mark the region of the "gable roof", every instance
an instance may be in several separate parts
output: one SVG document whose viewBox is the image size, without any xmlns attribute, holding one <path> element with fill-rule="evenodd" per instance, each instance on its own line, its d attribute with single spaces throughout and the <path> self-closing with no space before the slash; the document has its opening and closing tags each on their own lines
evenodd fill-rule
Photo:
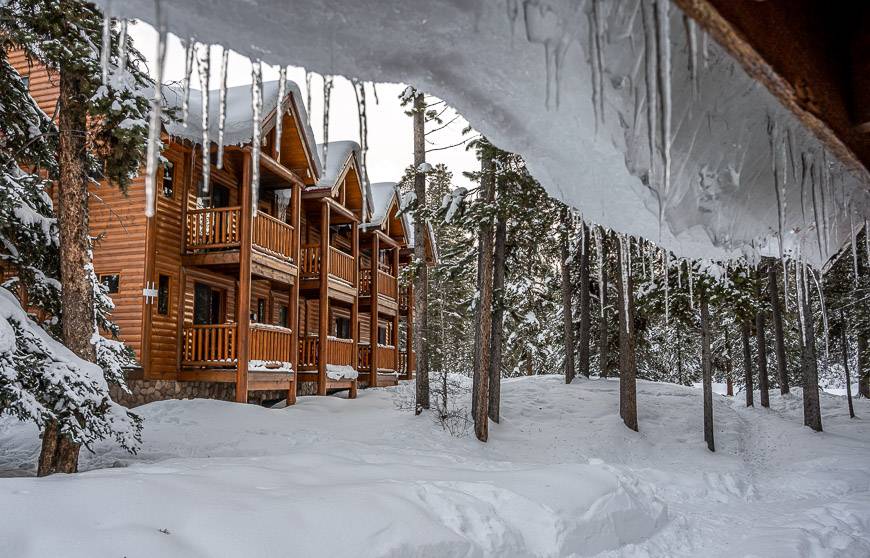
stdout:
<svg viewBox="0 0 870 558">
<path fill-rule="evenodd" d="M 393 204 L 398 202 L 397 184 L 394 182 L 371 183 L 370 187 L 372 202 L 372 214 L 369 225 L 372 226 L 381 226 L 386 219 Z"/>
<path fill-rule="evenodd" d="M 252 93 L 250 84 L 226 89 L 226 105 L 224 135 L 224 145 L 243 145 L 252 141 L 253 133 L 252 121 L 253 117 Z M 187 140 L 195 144 L 202 144 L 202 99 L 200 90 L 191 89 L 189 99 L 189 110 L 186 127 L 180 121 L 170 122 L 164 127 L 170 136 Z M 316 144 L 299 87 L 294 81 L 286 80 L 285 99 L 289 97 L 295 110 L 296 118 L 302 129 L 305 140 L 308 146 L 309 156 L 319 177 L 324 175 L 319 155 L 314 149 Z M 262 122 L 265 123 L 278 104 L 279 80 L 263 82 L 263 95 Z M 209 116 L 208 137 L 211 142 L 218 143 L 219 103 L 220 91 L 215 89 L 209 91 Z M 180 115 L 183 97 L 181 88 L 175 85 L 163 86 L 163 92 L 168 108 L 175 109 Z"/>
</svg>

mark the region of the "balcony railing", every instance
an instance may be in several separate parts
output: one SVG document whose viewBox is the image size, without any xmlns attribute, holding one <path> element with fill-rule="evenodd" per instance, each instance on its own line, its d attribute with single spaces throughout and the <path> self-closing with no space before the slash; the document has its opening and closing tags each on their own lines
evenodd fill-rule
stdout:
<svg viewBox="0 0 870 558">
<path fill-rule="evenodd" d="M 272 255 L 284 259 L 293 260 L 293 236 L 294 228 L 290 225 L 259 210 L 253 223 L 252 234 L 252 241 L 255 246 Z"/>
<path fill-rule="evenodd" d="M 234 366 L 237 361 L 238 348 L 237 343 L 237 323 L 226 324 L 185 325 L 183 329 L 183 361 L 186 366 Z M 249 359 L 270 362 L 290 362 L 291 356 L 292 330 L 283 327 L 261 324 L 251 324 Z"/>
<path fill-rule="evenodd" d="M 378 294 L 388 297 L 394 300 L 397 300 L 398 282 L 396 277 L 379 269 L 378 272 Z"/>
<path fill-rule="evenodd" d="M 396 371 L 397 364 L 396 359 L 395 346 L 382 344 L 378 343 L 376 370 L 383 370 Z M 358 348 L 358 368 L 361 370 L 371 370 L 371 346 L 368 344 L 360 344 Z"/>
<path fill-rule="evenodd" d="M 401 312 L 407 312 L 410 303 L 409 288 L 406 286 L 399 288 L 399 307 Z"/>
<path fill-rule="evenodd" d="M 301 247 L 300 258 L 300 268 L 303 276 L 314 277 L 318 276 L 320 271 L 320 248 L 319 244 L 306 244 Z"/>
<path fill-rule="evenodd" d="M 239 247 L 241 242 L 241 207 L 208 208 L 188 210 L 186 228 L 186 246 L 188 250 L 219 250 Z M 252 225 L 252 243 L 257 249 L 282 259 L 293 260 L 293 241 L 294 227 L 263 212 L 258 211 Z"/>
<path fill-rule="evenodd" d="M 359 279 L 359 296 L 371 296 L 372 275 L 370 269 L 366 268 L 360 270 Z"/>
<path fill-rule="evenodd" d="M 353 366 L 353 339 L 343 339 L 330 336 L 327 337 L 326 360 L 326 364 L 342 365 Z M 316 369 L 321 355 L 319 336 L 308 336 L 300 338 L 299 347 L 299 363 L 298 365 L 300 369 Z"/>
<path fill-rule="evenodd" d="M 330 253 L 329 269 L 329 273 L 334 276 L 351 284 L 354 282 L 354 272 L 355 262 L 354 257 L 330 245 L 329 255 Z"/>
</svg>

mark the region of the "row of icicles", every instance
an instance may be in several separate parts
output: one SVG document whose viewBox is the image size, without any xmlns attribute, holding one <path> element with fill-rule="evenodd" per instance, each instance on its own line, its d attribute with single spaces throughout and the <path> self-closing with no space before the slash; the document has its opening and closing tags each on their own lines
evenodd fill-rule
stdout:
<svg viewBox="0 0 870 558">
<path fill-rule="evenodd" d="M 157 1 L 158 38 L 156 51 L 154 83 L 158 85 L 152 95 L 146 155 L 145 184 L 145 217 L 153 217 L 155 209 L 157 172 L 162 144 L 161 139 L 163 104 L 162 85 L 167 43 L 167 28 Z M 210 146 L 209 127 L 209 99 L 211 59 L 211 45 L 196 42 L 192 38 L 182 42 L 185 49 L 185 69 L 182 84 L 181 125 L 188 126 L 192 75 L 196 64 L 201 96 L 201 146 Z M 259 165 L 262 143 L 263 91 L 262 62 L 254 59 L 251 63 L 252 153 L 251 187 L 252 209 L 255 213 L 259 196 L 260 169 Z M 227 82 L 229 50 L 223 47 L 220 63 L 217 153 L 216 167 L 222 170 L 224 161 L 224 138 L 227 102 Z M 357 103 L 359 121 L 361 169 L 364 182 L 368 183 L 366 162 L 368 142 L 365 82 L 352 80 Z M 100 58 L 103 84 L 109 83 L 113 18 L 107 9 L 104 17 Z M 320 155 L 324 169 L 327 165 L 329 118 L 333 76 L 325 75 L 323 79 L 323 151 Z M 125 68 L 127 61 L 127 19 L 119 19 L 118 67 Z M 210 182 L 210 149 L 202 148 L 203 192 L 207 194 Z M 286 95 L 287 67 L 282 64 L 279 68 L 278 89 L 278 110 L 283 111 L 282 101 Z M 280 156 L 283 120 L 277 116 L 275 123 L 275 153 Z M 307 110 L 310 119 L 312 72 L 306 72 Z M 372 84 L 376 102 L 377 91 Z"/>
</svg>

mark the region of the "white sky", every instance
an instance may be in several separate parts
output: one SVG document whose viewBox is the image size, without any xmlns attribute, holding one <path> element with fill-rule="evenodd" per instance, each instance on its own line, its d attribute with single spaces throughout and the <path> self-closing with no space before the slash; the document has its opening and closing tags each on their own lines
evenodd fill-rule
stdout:
<svg viewBox="0 0 870 558">
<path fill-rule="evenodd" d="M 398 98 L 406 85 L 381 83 L 377 87 L 379 103 L 375 105 L 371 87 L 367 87 L 366 102 L 369 151 L 367 157 L 369 178 L 371 182 L 398 181 L 413 159 L 412 119 L 404 113 Z M 352 140 L 359 142 L 359 129 L 356 100 L 353 87 L 349 80 L 336 76 L 331 95 L 329 131 L 329 141 Z M 427 153 L 427 161 L 434 165 L 440 163 L 446 164 L 454 174 L 454 184 L 468 186 L 468 181 L 461 173 L 479 168 L 475 155 L 461 146 Z M 153 72 L 157 35 L 153 27 L 142 21 L 130 26 L 129 32 L 137 47 L 149 62 L 149 69 Z M 181 81 L 184 76 L 184 50 L 178 37 L 169 36 L 163 82 Z M 312 107 L 308 107 L 316 140 L 319 144 L 323 139 L 323 93 L 321 76 L 315 74 L 312 79 Z M 444 129 L 427 136 L 427 149 L 454 145 L 466 138 L 460 133 L 469 123 L 461 117 Z M 230 51 L 227 86 L 251 84 L 251 65 L 249 59 Z M 221 48 L 216 46 L 211 49 L 210 88 L 215 90 L 219 84 Z M 289 66 L 288 78 L 296 82 L 306 97 L 304 68 Z M 263 65 L 263 81 L 278 79 L 278 67 Z M 448 108 L 441 117 L 446 124 L 458 113 Z M 190 86 L 199 89 L 199 82 L 195 69 Z M 437 127 L 433 122 L 428 129 Z M 439 104 L 438 110 L 445 107 Z"/>
</svg>

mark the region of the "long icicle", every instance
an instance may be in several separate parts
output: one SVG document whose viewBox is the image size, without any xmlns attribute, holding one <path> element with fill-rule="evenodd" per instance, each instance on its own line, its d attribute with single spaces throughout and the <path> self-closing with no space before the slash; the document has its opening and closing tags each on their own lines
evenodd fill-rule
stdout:
<svg viewBox="0 0 870 558">
<path fill-rule="evenodd" d="M 824 277 L 819 273 L 814 270 L 810 270 L 809 274 L 813 279 L 816 286 L 820 304 L 820 309 L 822 316 L 824 334 L 825 350 L 825 366 L 827 369 L 827 364 L 829 361 L 829 325 L 826 306 L 823 285 L 824 287 Z"/>
<path fill-rule="evenodd" d="M 669 252 L 665 249 L 663 256 L 663 277 L 664 289 L 665 309 L 664 307 L 665 315 L 665 322 L 666 326 L 669 325 L 669 307 L 670 303 L 669 296 L 669 264 L 670 266 Z"/>
<path fill-rule="evenodd" d="M 853 259 L 853 277 L 854 287 L 858 288 L 858 262 L 857 239 L 857 234 L 853 222 L 853 216 L 852 209 L 850 206 L 849 211 L 850 238 L 852 261 Z"/>
<path fill-rule="evenodd" d="M 110 57 L 111 53 L 111 0 L 108 0 L 105 6 L 102 27 L 102 43 L 100 60 L 101 62 L 102 83 L 107 86 L 108 82 Z"/>
<path fill-rule="evenodd" d="M 185 65 L 184 76 L 182 82 L 182 125 L 186 128 L 188 124 L 189 110 L 190 86 L 195 54 L 195 41 L 191 38 L 185 41 Z"/>
<path fill-rule="evenodd" d="M 864 224 L 865 248 L 867 260 L 868 265 L 870 265 L 870 228 L 868 228 L 868 220 L 864 219 Z"/>
<path fill-rule="evenodd" d="M 252 216 L 256 214 L 259 197 L 260 167 L 260 158 L 262 143 L 262 117 L 263 95 L 262 72 L 260 59 L 252 62 L 252 108 L 253 120 L 251 176 Z"/>
<path fill-rule="evenodd" d="M 287 76 L 287 70 L 283 63 L 280 67 L 279 72 L 278 97 L 276 105 L 275 139 L 275 144 L 276 158 L 280 161 L 283 114 L 284 114 L 283 101 L 285 96 Z"/>
<path fill-rule="evenodd" d="M 661 145 L 663 157 L 663 179 L 664 201 L 662 205 L 667 205 L 670 188 L 671 158 L 671 115 L 672 111 L 671 90 L 671 55 L 670 32 L 670 0 L 656 0 L 656 7 L 657 47 L 658 59 L 657 64 L 661 106 Z"/>
<path fill-rule="evenodd" d="M 211 144 L 209 134 L 209 85 L 210 63 L 210 48 L 208 44 L 200 44 L 197 52 L 199 79 L 201 91 L 201 117 L 202 137 L 201 141 L 202 187 L 202 193 L 208 193 L 210 184 L 210 169 L 211 165 L 210 152 L 210 148 Z"/>
<path fill-rule="evenodd" d="M 603 273 L 604 267 L 602 231 L 600 227 L 593 229 L 593 236 L 597 257 L 598 292 L 600 311 L 600 315 L 603 320 L 605 316 L 604 302 L 604 290 Z"/>
<path fill-rule="evenodd" d="M 629 286 L 630 272 L 630 264 L 627 255 L 630 250 L 629 241 L 627 241 L 627 235 L 621 234 L 619 238 L 621 254 L 620 261 L 620 268 L 622 283 L 623 310 L 625 314 L 625 327 L 626 331 L 630 331 L 630 302 L 629 298 L 630 292 Z"/>
<path fill-rule="evenodd" d="M 323 117 L 323 157 L 322 164 L 325 170 L 327 167 L 328 145 L 329 118 L 331 93 L 333 86 L 333 76 L 323 76 L 323 94 L 324 98 Z"/>
<path fill-rule="evenodd" d="M 694 303 L 693 292 L 694 284 L 693 267 L 691 261 L 687 261 L 688 284 L 689 294 L 689 300 L 690 310 L 694 311 Z"/>
<path fill-rule="evenodd" d="M 159 2 L 155 2 L 156 12 L 156 19 L 158 30 L 158 39 L 156 49 L 156 61 L 155 86 L 151 104 L 151 111 L 148 136 L 146 158 L 145 185 L 145 215 L 149 218 L 154 216 L 156 198 L 155 194 L 156 186 L 156 178 L 161 148 L 162 110 L 162 92 L 159 86 L 162 82 L 166 50 L 166 40 L 167 32 L 165 19 L 161 11 Z"/>
<path fill-rule="evenodd" d="M 128 22 L 125 18 L 120 20 L 119 41 L 119 60 L 118 67 L 122 73 L 126 71 L 128 55 L 127 39 L 128 29 Z"/>
<path fill-rule="evenodd" d="M 228 63 L 229 49 L 224 48 L 222 54 L 221 63 L 219 97 L 218 126 L 217 169 L 223 169 L 224 147 L 224 136 L 226 117 L 227 93 L 227 83 Z"/>
<path fill-rule="evenodd" d="M 368 185 L 367 164 L 368 140 L 365 87 L 364 82 L 354 80 L 352 81 L 357 102 L 360 143 L 360 153 L 363 183 Z M 365 197 L 363 203 L 366 204 Z"/>
</svg>

